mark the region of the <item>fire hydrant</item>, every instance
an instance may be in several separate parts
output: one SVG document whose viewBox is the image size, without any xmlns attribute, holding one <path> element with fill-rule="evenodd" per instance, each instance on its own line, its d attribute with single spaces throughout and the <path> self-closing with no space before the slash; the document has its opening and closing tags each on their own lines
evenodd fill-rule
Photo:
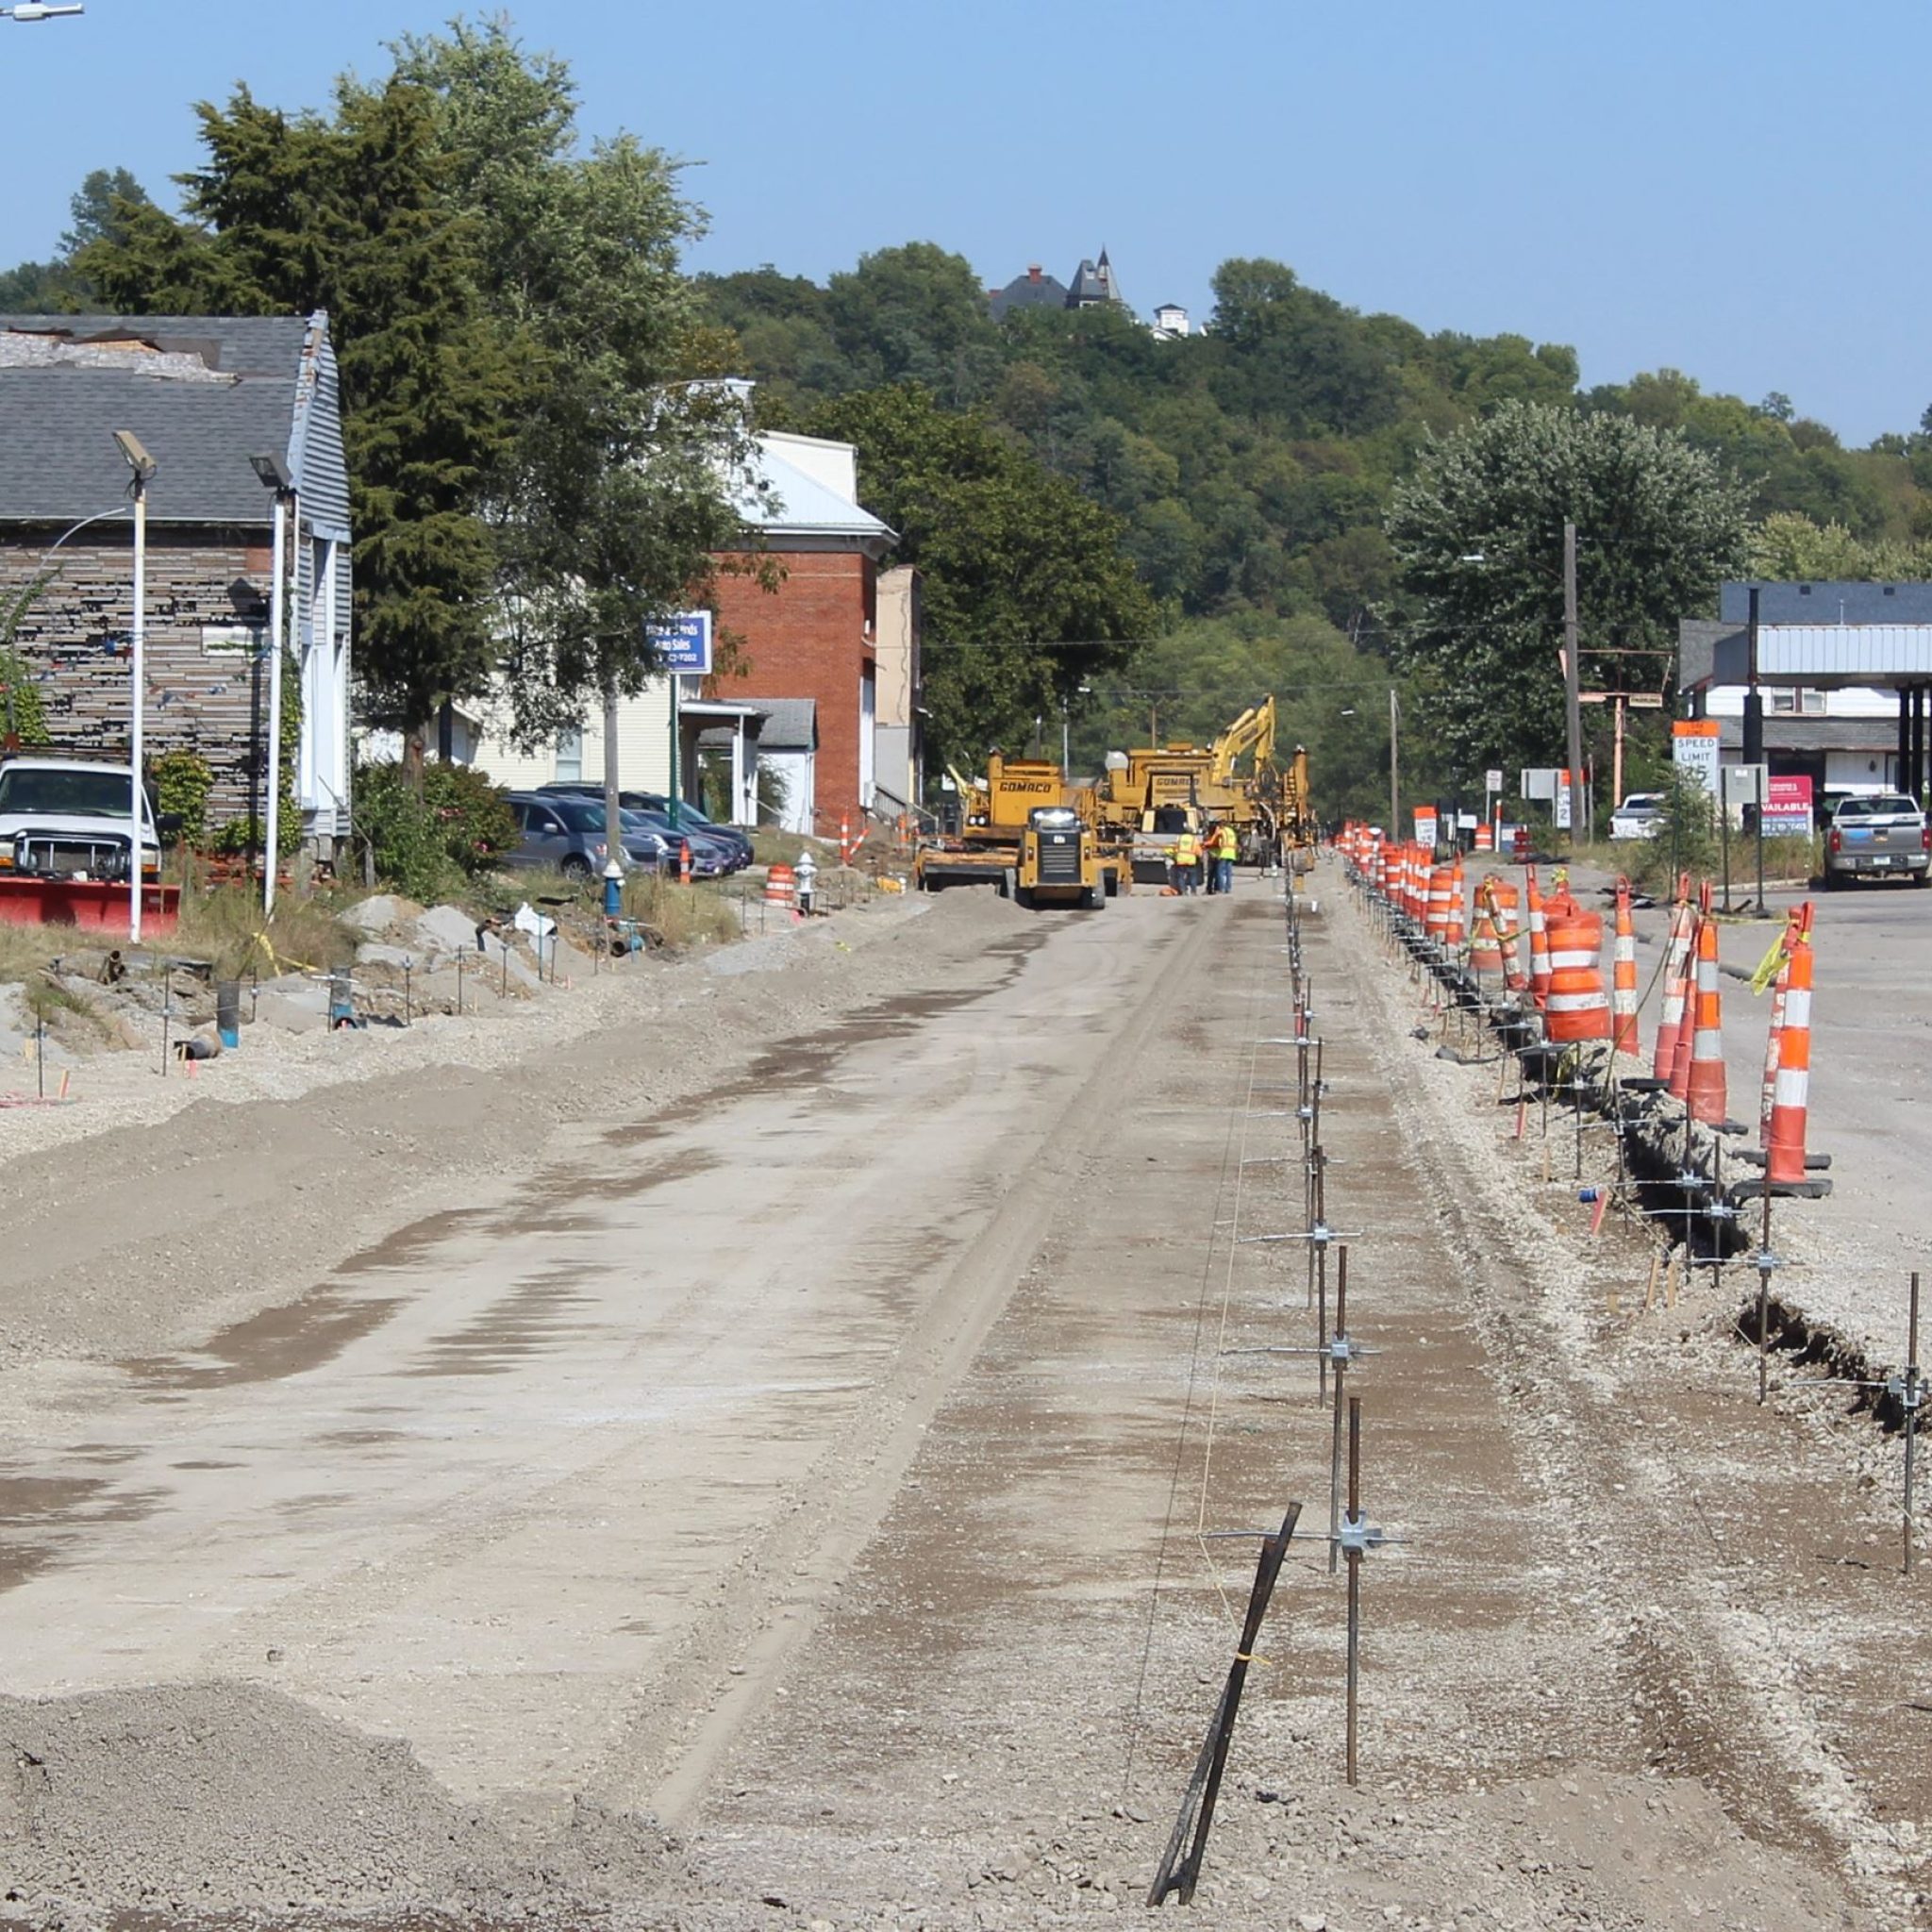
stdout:
<svg viewBox="0 0 1932 1932">
<path fill-rule="evenodd" d="M 808 849 L 802 853 L 794 869 L 795 878 L 796 905 L 800 912 L 808 915 L 812 909 L 815 878 L 817 867 Z"/>
</svg>

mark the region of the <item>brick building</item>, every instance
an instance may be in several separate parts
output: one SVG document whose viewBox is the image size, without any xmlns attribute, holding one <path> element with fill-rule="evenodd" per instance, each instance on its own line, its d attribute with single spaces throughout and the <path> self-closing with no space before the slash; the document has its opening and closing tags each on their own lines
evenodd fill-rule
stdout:
<svg viewBox="0 0 1932 1932">
<path fill-rule="evenodd" d="M 746 824 L 758 820 L 757 770 L 764 757 L 759 720 L 781 719 L 765 768 L 781 775 L 786 798 L 778 818 L 790 828 L 836 838 L 842 821 L 857 822 L 872 804 L 879 777 L 880 668 L 878 661 L 879 566 L 894 533 L 858 503 L 857 451 L 849 443 L 771 432 L 758 438 L 758 490 L 743 498 L 743 519 L 761 547 L 721 557 L 715 589 L 716 638 L 736 653 L 729 674 L 680 681 L 679 790 L 695 803 L 701 758 L 727 754 L 737 777 L 721 814 Z M 553 743 L 522 748 L 512 741 L 507 693 L 458 707 L 462 734 L 455 755 L 513 788 L 603 776 L 602 715 L 595 707 Z M 659 677 L 619 706 L 617 752 L 624 786 L 659 791 L 669 783 L 669 682 Z M 886 732 L 899 783 L 910 764 L 918 695 L 916 609 L 908 590 L 889 672 L 896 738 Z M 775 589 L 760 583 L 775 568 Z"/>
<path fill-rule="evenodd" d="M 125 758 L 130 732 L 131 546 L 127 468 L 111 436 L 131 429 L 158 466 L 149 489 L 144 729 L 149 755 L 192 748 L 214 769 L 211 825 L 261 811 L 266 770 L 267 651 L 275 497 L 251 466 L 256 456 L 279 458 L 293 487 L 298 525 L 291 576 L 302 714 L 294 787 L 307 835 L 325 852 L 349 828 L 350 525 L 336 368 L 325 315 L 304 318 L 0 316 L 0 610 L 44 577 L 17 622 L 14 642 L 39 690 L 56 746 Z"/>
<path fill-rule="evenodd" d="M 736 674 L 708 680 L 706 695 L 726 700 L 753 696 L 813 700 L 817 730 L 813 788 L 815 829 L 835 837 L 842 818 L 857 822 L 873 802 L 875 779 L 877 577 L 879 563 L 895 539 L 890 527 L 859 506 L 856 449 L 847 443 L 774 432 L 758 438 L 759 466 L 770 496 L 746 504 L 746 520 L 761 539 L 762 554 L 728 558 L 716 584 L 719 632 L 736 643 L 739 662 Z M 761 560 L 776 565 L 781 575 L 775 591 L 762 589 L 751 568 Z"/>
</svg>

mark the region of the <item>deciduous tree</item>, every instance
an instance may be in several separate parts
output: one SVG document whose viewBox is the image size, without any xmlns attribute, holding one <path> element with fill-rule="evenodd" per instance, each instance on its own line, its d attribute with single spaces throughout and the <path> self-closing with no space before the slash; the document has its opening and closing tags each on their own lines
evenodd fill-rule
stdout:
<svg viewBox="0 0 1932 1932">
<path fill-rule="evenodd" d="M 917 565 L 924 575 L 925 698 L 933 759 L 977 762 L 991 742 L 1012 748 L 1031 734 L 1036 717 L 1056 720 L 1093 673 L 1120 665 L 1158 625 L 1158 610 L 1123 551 L 1121 520 L 1009 442 L 982 415 L 946 411 L 928 391 L 915 387 L 869 391 L 825 407 L 811 426 L 858 445 L 862 500 L 900 534 L 894 560 Z"/>
<path fill-rule="evenodd" d="M 1576 524 L 1583 681 L 1589 687 L 1659 691 L 1667 684 L 1678 618 L 1705 611 L 1720 580 L 1742 563 L 1746 494 L 1709 454 L 1692 448 L 1680 431 L 1660 430 L 1624 417 L 1511 403 L 1475 426 L 1424 447 L 1414 479 L 1397 489 L 1388 525 L 1402 582 L 1416 612 L 1399 645 L 1407 660 L 1438 669 L 1445 743 L 1465 771 L 1491 764 L 1561 762 L 1564 729 L 1563 683 L 1557 653 L 1563 632 L 1563 522 Z"/>
</svg>

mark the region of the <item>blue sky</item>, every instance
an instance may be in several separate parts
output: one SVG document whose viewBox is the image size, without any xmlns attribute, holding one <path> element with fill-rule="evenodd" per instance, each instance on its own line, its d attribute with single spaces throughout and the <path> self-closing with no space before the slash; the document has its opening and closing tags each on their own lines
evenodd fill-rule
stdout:
<svg viewBox="0 0 1932 1932">
<path fill-rule="evenodd" d="M 1776 388 L 1854 441 L 1916 424 L 1932 398 L 1932 257 L 1925 235 L 1932 147 L 1922 132 L 1932 15 L 1922 0 L 1871 0 L 1830 10 L 1788 0 L 1624 0 L 1593 6 L 1387 0 L 1377 7 L 1256 0 L 740 0 L 728 8 L 599 0 L 543 6 L 511 8 L 525 39 L 569 57 L 581 81 L 587 131 L 628 128 L 696 164 L 688 179 L 714 224 L 695 265 L 723 268 L 762 263 L 820 277 L 868 249 L 915 238 L 941 242 L 999 282 L 1037 259 L 1061 276 L 1105 242 L 1130 301 L 1208 307 L 1212 268 L 1228 255 L 1272 255 L 1354 307 L 1395 311 L 1429 328 L 1514 332 L 1576 345 L 1588 383 L 1669 363 L 1753 400 Z M 343 66 L 379 72 L 385 39 L 446 20 L 452 0 L 90 0 L 85 20 L 0 27 L 0 118 L 8 149 L 0 260 L 47 254 L 63 225 L 66 197 L 91 166 L 127 165 L 156 192 L 196 158 L 191 104 L 246 79 L 259 97 L 286 106 L 318 103 Z"/>
</svg>

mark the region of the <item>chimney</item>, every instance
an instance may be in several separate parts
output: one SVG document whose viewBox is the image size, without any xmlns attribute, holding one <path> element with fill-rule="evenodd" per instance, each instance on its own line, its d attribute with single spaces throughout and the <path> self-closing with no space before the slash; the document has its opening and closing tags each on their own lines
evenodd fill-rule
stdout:
<svg viewBox="0 0 1932 1932">
<path fill-rule="evenodd" d="M 1042 279 L 1042 270 L 1041 265 L 1036 263 L 1028 265 L 1027 275 L 1029 282 L 1038 283 Z"/>
</svg>

